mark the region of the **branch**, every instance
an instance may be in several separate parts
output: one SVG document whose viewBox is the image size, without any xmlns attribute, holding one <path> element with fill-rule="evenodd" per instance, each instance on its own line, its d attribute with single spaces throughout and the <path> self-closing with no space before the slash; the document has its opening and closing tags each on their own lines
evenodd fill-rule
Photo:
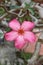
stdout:
<svg viewBox="0 0 43 65">
<path fill-rule="evenodd" d="M 31 59 L 28 60 L 28 63 L 34 63 L 38 58 L 39 53 L 41 45 L 41 43 L 39 42 L 37 42 L 34 54 L 33 55 L 31 58 Z"/>
<path fill-rule="evenodd" d="M 41 56 L 38 61 L 39 61 L 43 60 L 43 56 Z"/>
<path fill-rule="evenodd" d="M 35 20 L 34 22 L 36 26 L 38 23 L 38 19 L 34 16 L 30 14 L 29 14 L 32 19 Z"/>
<path fill-rule="evenodd" d="M 7 11 L 6 7 L 4 5 L 0 5 L 1 8 L 2 6 L 5 10 L 7 12 L 0 17 L 0 21 L 4 19 L 3 18 L 7 16 L 9 14 L 11 14 L 9 13 L 16 10 L 17 9 L 13 9 L 9 11 Z M 15 14 L 16 14 L 16 13 L 15 12 Z"/>
<path fill-rule="evenodd" d="M 31 59 L 31 60 L 35 60 L 33 61 L 37 60 L 39 53 L 41 45 L 41 43 L 39 41 L 36 45 L 35 51 Z"/>
<path fill-rule="evenodd" d="M 22 7 L 15 9 L 11 9 L 13 10 L 8 11 L 5 5 L 0 5 L 0 7 L 3 7 L 5 9 L 6 13 L 2 16 L 0 17 L 0 21 L 1 20 L 9 14 L 11 15 L 15 15 L 19 17 L 24 17 L 22 16 L 26 15 L 27 12 L 26 12 L 21 15 L 22 10 L 21 12 L 22 8 Z M 19 13 L 18 14 L 12 11 L 18 10 L 16 9 L 21 9 Z"/>
<path fill-rule="evenodd" d="M 0 21 L 4 19 L 3 18 L 7 16 L 8 14 L 13 15 L 11 14 L 15 15 L 13 14 L 17 15 L 17 13 L 13 13 L 11 12 L 15 10 L 16 9 L 12 9 L 12 10 L 6 12 L 8 13 L 6 13 L 0 17 Z"/>
</svg>

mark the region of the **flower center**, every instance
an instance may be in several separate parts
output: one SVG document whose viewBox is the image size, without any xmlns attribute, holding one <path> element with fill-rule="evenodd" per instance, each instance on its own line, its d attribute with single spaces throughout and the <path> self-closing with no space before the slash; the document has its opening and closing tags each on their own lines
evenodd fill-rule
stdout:
<svg viewBox="0 0 43 65">
<path fill-rule="evenodd" d="M 25 30 L 22 29 L 18 30 L 18 33 L 22 35 L 23 33 L 24 35 L 24 31 Z"/>
</svg>

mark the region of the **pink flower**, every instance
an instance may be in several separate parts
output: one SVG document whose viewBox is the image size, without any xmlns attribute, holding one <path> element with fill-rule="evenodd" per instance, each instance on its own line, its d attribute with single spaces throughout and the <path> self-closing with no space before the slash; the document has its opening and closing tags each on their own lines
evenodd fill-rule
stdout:
<svg viewBox="0 0 43 65">
<path fill-rule="evenodd" d="M 15 41 L 15 47 L 19 49 L 23 49 L 21 48 L 27 43 L 25 42 L 34 43 L 36 39 L 36 38 L 35 34 L 32 32 L 31 31 L 34 27 L 35 26 L 33 22 L 28 21 L 24 21 L 21 26 L 19 22 L 19 21 L 15 19 L 14 19 L 9 23 L 9 27 L 13 30 L 12 31 L 5 34 L 5 39 L 8 41 Z"/>
</svg>

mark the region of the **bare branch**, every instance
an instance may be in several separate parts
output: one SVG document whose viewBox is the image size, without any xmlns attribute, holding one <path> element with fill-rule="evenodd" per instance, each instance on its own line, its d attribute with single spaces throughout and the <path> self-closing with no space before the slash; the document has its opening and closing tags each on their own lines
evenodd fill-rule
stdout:
<svg viewBox="0 0 43 65">
<path fill-rule="evenodd" d="M 31 58 L 31 59 L 28 60 L 28 64 L 29 63 L 36 61 L 38 58 L 39 53 L 41 45 L 41 43 L 39 42 L 37 42 L 34 54 L 33 55 Z"/>
<path fill-rule="evenodd" d="M 34 16 L 30 14 L 29 14 L 32 19 L 36 21 L 33 22 L 37 25 L 38 23 L 38 19 Z"/>
<path fill-rule="evenodd" d="M 20 15 L 22 11 L 22 7 L 18 8 L 19 9 L 21 9 L 19 13 L 18 14 L 12 11 L 18 10 L 17 9 L 13 9 L 9 11 L 7 9 L 5 5 L 0 5 L 0 7 L 3 7 L 5 9 L 6 13 L 0 17 L 0 21 L 1 20 L 9 14 L 12 15 L 17 15 L 18 17 L 22 17 L 28 12 L 26 12 L 21 15 Z"/>
<path fill-rule="evenodd" d="M 35 51 L 31 59 L 34 59 L 34 61 L 37 60 L 39 53 L 41 45 L 41 43 L 39 41 L 36 45 Z"/>
</svg>

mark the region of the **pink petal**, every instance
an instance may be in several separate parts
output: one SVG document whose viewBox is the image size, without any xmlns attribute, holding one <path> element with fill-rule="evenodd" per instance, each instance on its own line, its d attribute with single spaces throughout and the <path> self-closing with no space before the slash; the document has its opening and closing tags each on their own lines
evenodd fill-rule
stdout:
<svg viewBox="0 0 43 65">
<path fill-rule="evenodd" d="M 32 30 L 34 28 L 35 24 L 32 22 L 28 21 L 24 21 L 22 24 L 21 28 L 25 30 Z"/>
<path fill-rule="evenodd" d="M 14 30 L 16 30 L 20 29 L 20 24 L 18 20 L 16 19 L 12 19 L 14 20 L 10 21 L 9 26 L 11 28 Z"/>
<path fill-rule="evenodd" d="M 33 33 L 29 31 L 30 32 L 26 31 L 24 34 L 24 39 L 30 42 L 30 43 L 34 43 L 36 40 L 36 35 Z"/>
<path fill-rule="evenodd" d="M 18 35 L 17 32 L 12 31 L 10 32 L 5 34 L 5 39 L 8 41 L 12 41 L 16 39 Z"/>
<path fill-rule="evenodd" d="M 23 45 L 24 47 L 25 42 L 23 36 L 19 36 L 16 40 L 15 43 L 15 47 L 19 49 L 22 49 Z"/>
</svg>

